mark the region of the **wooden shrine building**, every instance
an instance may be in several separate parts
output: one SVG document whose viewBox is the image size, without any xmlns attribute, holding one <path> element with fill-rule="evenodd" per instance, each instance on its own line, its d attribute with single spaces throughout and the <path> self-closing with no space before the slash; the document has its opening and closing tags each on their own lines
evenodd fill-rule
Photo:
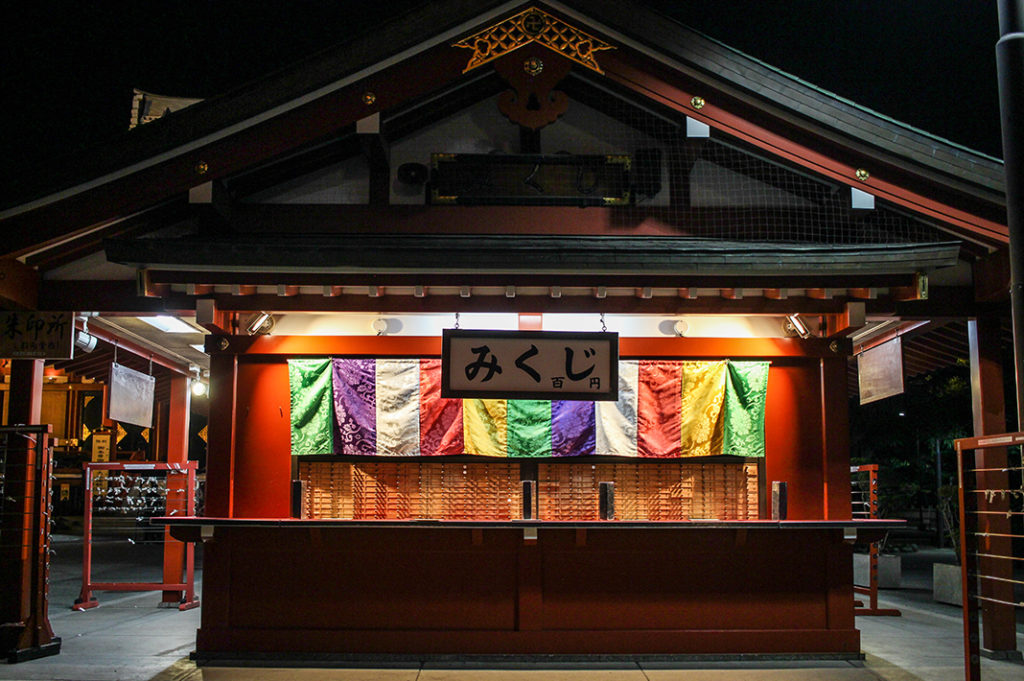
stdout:
<svg viewBox="0 0 1024 681">
<path fill-rule="evenodd" d="M 202 101 L 129 131 L 115 144 L 53 171 L 0 212 L 4 241 L 0 299 L 7 310 L 72 313 L 116 347 L 136 346 L 166 365 L 170 409 L 180 409 L 189 371 L 211 381 L 205 515 L 168 520 L 176 536 L 205 542 L 204 604 L 196 654 L 206 662 L 248 655 L 471 654 L 859 654 L 851 578 L 851 541 L 886 526 L 850 519 L 848 369 L 856 355 L 968 320 L 984 429 L 1003 431 L 999 334 L 1008 288 L 1002 163 L 844 101 L 627 1 L 489 2 L 442 0 L 225 96 Z M 614 401 L 442 398 L 438 380 L 443 329 L 618 333 L 617 392 Z M 16 358 L 9 389 L 10 411 L 38 423 L 43 362 Z M 176 317 L 206 332 L 202 350 L 187 347 L 137 321 L 157 315 Z M 789 506 L 783 516 L 770 502 L 774 482 L 786 482 Z M 943 359 L 935 343 L 910 363 Z"/>
</svg>

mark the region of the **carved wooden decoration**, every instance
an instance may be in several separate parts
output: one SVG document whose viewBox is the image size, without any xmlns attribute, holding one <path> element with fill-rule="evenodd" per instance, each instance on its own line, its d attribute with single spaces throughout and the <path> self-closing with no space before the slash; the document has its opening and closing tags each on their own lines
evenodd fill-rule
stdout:
<svg viewBox="0 0 1024 681">
<path fill-rule="evenodd" d="M 536 43 L 556 52 L 569 59 L 599 73 L 603 73 L 593 53 L 615 47 L 535 7 L 531 7 L 497 24 L 455 43 L 454 47 L 474 50 L 465 72 L 494 60 L 531 43 Z"/>
<path fill-rule="evenodd" d="M 498 96 L 498 104 L 500 111 L 513 122 L 533 130 L 541 128 L 555 121 L 568 109 L 568 97 L 562 92 L 554 90 L 558 82 L 568 74 L 572 66 L 571 62 L 546 52 L 541 48 L 533 46 L 495 62 L 495 69 L 512 88 Z"/>
</svg>

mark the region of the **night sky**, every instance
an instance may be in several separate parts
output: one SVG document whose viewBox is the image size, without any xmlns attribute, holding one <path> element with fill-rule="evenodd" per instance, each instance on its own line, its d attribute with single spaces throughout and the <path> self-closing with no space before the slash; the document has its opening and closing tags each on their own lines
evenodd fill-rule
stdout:
<svg viewBox="0 0 1024 681">
<path fill-rule="evenodd" d="M 2 106 L 4 129 L 0 137 L 0 182 L 11 174 L 31 172 L 74 149 L 97 146 L 128 128 L 132 87 L 160 94 L 206 97 L 222 93 L 376 25 L 419 4 L 423 0 L 391 0 L 387 2 L 214 0 L 50 2 L 18 4 L 18 14 L 4 17 Z M 994 50 L 998 35 L 996 0 L 646 0 L 647 5 L 778 68 L 884 114 L 973 149 L 1001 158 Z M 10 201 L 0 188 L 0 204 Z"/>
</svg>

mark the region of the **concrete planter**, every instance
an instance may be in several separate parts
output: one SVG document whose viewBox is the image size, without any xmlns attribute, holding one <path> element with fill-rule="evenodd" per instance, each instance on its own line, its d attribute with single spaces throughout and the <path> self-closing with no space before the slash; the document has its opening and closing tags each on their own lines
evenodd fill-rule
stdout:
<svg viewBox="0 0 1024 681">
<path fill-rule="evenodd" d="M 959 565 L 953 564 L 933 563 L 933 601 L 958 606 L 962 606 L 962 591 L 961 570 Z"/>
<path fill-rule="evenodd" d="M 878 588 L 900 588 L 902 579 L 902 556 L 895 554 L 878 554 Z M 866 554 L 854 553 L 854 585 L 866 587 L 870 586 L 870 556 Z"/>
</svg>

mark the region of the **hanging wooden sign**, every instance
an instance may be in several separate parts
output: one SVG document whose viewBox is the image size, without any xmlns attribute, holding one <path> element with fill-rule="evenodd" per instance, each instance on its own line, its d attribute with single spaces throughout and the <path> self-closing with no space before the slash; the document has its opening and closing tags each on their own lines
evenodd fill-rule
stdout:
<svg viewBox="0 0 1024 681">
<path fill-rule="evenodd" d="M 445 329 L 442 338 L 442 398 L 473 398 L 612 401 L 618 400 L 618 334 L 607 332 L 592 333 L 528 331 L 517 332 Z"/>
<path fill-rule="evenodd" d="M 860 404 L 865 404 L 903 393 L 904 391 L 901 338 L 897 337 L 891 340 L 869 349 L 857 355 Z"/>
</svg>

